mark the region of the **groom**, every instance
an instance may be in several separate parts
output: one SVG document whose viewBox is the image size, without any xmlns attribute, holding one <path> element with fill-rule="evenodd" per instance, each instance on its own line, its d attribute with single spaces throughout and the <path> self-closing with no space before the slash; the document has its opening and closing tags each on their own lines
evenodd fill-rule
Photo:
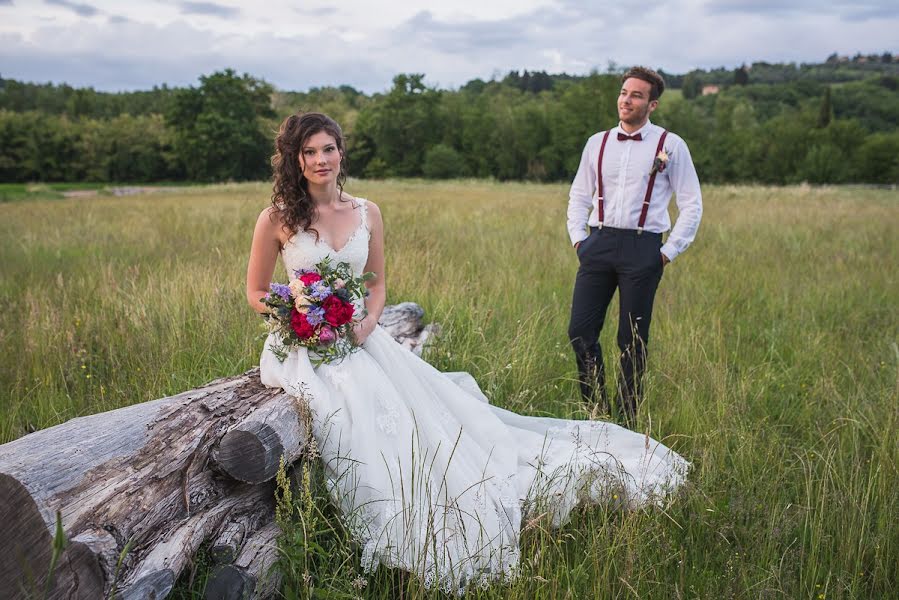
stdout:
<svg viewBox="0 0 899 600">
<path fill-rule="evenodd" d="M 567 228 L 580 263 L 575 283 L 568 334 L 576 357 L 581 394 L 587 405 L 602 413 L 609 413 L 603 359 L 598 340 L 612 296 L 618 288 L 620 312 L 617 339 L 621 354 L 617 390 L 617 408 L 627 424 L 633 427 L 644 373 L 654 297 L 665 267 L 690 245 L 696 234 L 702 214 L 700 186 L 687 145 L 679 136 L 651 123 L 648 118 L 657 107 L 665 86 L 662 77 L 649 68 L 633 67 L 623 75 L 617 106 L 620 123 L 611 130 L 597 133 L 588 139 L 571 189 L 567 215 Z M 672 230 L 667 207 L 675 193 L 679 216 Z M 663 245 L 662 233 L 671 229 L 670 234 Z"/>
</svg>

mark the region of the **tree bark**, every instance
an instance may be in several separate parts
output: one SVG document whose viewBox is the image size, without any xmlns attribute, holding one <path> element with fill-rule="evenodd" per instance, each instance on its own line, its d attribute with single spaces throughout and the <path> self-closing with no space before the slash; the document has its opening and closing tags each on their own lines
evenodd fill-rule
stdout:
<svg viewBox="0 0 899 600">
<path fill-rule="evenodd" d="M 73 420 L 0 446 L 0 507 L 4 508 L 8 528 L 0 547 L 0 587 L 15 588 L 29 570 L 38 583 L 46 580 L 58 510 L 65 535 L 72 541 L 63 553 L 54 588 L 71 585 L 71 597 L 97 598 L 96 589 L 107 589 L 117 570 L 118 555 L 128 542 L 131 548 L 122 565 L 126 573 L 148 553 L 167 524 L 205 510 L 232 492 L 235 484 L 207 469 L 209 450 L 227 429 L 248 416 L 255 408 L 284 392 L 263 387 L 255 370 L 238 377 L 216 381 L 204 387 L 167 398 Z"/>
<path fill-rule="evenodd" d="M 255 532 L 248 540 L 240 554 L 232 564 L 219 566 L 213 571 L 206 588 L 204 597 L 209 600 L 249 600 L 269 598 L 273 596 L 280 584 L 282 575 L 272 568 L 278 557 L 277 538 L 280 534 L 280 529 L 276 523 L 272 522 Z"/>
</svg>

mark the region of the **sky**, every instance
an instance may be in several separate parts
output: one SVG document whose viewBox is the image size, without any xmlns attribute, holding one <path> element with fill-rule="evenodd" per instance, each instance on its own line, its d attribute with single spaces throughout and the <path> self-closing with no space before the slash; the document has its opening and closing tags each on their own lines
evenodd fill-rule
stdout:
<svg viewBox="0 0 899 600">
<path fill-rule="evenodd" d="M 849 55 L 899 51 L 899 3 L 895 0 L 664 0 L 639 3 L 577 0 L 471 0 L 411 1 L 345 0 L 341 2 L 269 0 L 265 2 L 149 0 L 0 0 L 0 77 L 37 82 L 65 83 L 108 91 L 147 89 L 164 83 L 173 86 L 197 85 L 199 76 L 229 67 L 268 81 L 278 89 L 301 91 L 314 87 L 347 84 L 368 93 L 386 91 L 397 73 L 425 73 L 428 85 L 453 89 L 472 79 L 501 77 L 511 70 L 539 70 L 582 74 L 615 66 L 642 64 L 680 74 L 695 68 L 733 67 L 754 62 L 821 62 L 833 52 Z"/>
</svg>

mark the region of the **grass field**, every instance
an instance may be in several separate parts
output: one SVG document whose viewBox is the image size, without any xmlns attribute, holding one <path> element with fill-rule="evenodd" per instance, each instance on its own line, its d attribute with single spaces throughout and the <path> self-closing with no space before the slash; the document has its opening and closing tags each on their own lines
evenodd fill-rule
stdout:
<svg viewBox="0 0 899 600">
<path fill-rule="evenodd" d="M 688 485 L 668 509 L 619 513 L 605 508 L 581 509 L 561 532 L 537 523 L 524 534 L 521 578 L 471 595 L 480 598 L 899 598 L 899 403 L 899 285 L 895 276 L 899 258 L 899 195 L 894 191 L 847 188 L 705 187 L 705 216 L 695 245 L 666 269 L 657 299 L 650 348 L 650 382 L 640 426 L 686 455 L 694 464 Z M 244 301 L 244 274 L 253 225 L 270 192 L 266 184 L 200 187 L 149 196 L 27 200 L 0 204 L 0 443 L 74 417 L 172 394 L 256 365 L 261 348 L 258 321 Z M 416 300 L 446 332 L 428 358 L 441 369 L 471 371 L 494 403 L 524 413 L 584 418 L 573 384 L 574 368 L 566 337 L 571 288 L 577 264 L 564 230 L 567 186 L 485 182 L 349 182 L 348 191 L 377 201 L 386 221 L 389 301 Z M 324 559 L 295 535 L 285 540 L 288 597 L 306 597 L 302 574 L 308 571 L 324 597 L 407 598 L 433 597 L 400 573 L 380 571 L 362 588 L 351 547 L 325 523 L 315 548 L 332 548 Z M 614 331 L 607 325 L 602 338 L 608 364 L 615 364 Z M 186 583 L 177 595 L 193 596 Z"/>
</svg>

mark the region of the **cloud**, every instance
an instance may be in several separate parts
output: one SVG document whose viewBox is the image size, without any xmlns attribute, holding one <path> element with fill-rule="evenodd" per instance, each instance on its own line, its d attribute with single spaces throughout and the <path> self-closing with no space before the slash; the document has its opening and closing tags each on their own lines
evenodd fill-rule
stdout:
<svg viewBox="0 0 899 600">
<path fill-rule="evenodd" d="M 592 69 L 604 70 L 611 60 L 622 66 L 641 64 L 679 74 L 697 68 L 732 67 L 751 62 L 815 62 L 831 54 L 877 53 L 894 49 L 899 17 L 853 21 L 848 1 L 841 0 L 837 10 L 808 10 L 790 16 L 749 10 L 750 0 L 671 0 L 654 3 L 634 18 L 633 8 L 616 3 L 598 8 L 586 0 L 554 0 L 507 17 L 477 18 L 458 11 L 411 11 L 378 27 L 369 14 L 343 6 L 337 11 L 304 6 L 319 16 L 300 17 L 288 5 L 255 11 L 245 4 L 240 19 L 192 18 L 177 16 L 180 4 L 163 16 L 124 4 L 102 19 L 78 20 L 78 27 L 43 22 L 48 6 L 34 16 L 30 27 L 0 29 L 0 72 L 6 77 L 29 81 L 53 81 L 105 90 L 147 89 L 156 84 L 196 85 L 198 76 L 228 67 L 259 77 L 286 91 L 345 84 L 367 92 L 386 91 L 396 73 L 425 73 L 429 84 L 453 88 L 475 78 L 501 77 L 510 70 L 542 70 L 584 75 Z M 888 5 L 868 1 L 857 6 L 872 11 Z M 770 0 L 761 0 L 760 6 L 778 10 Z M 791 11 L 801 3 L 786 2 Z"/>
<path fill-rule="evenodd" d="M 66 8 L 83 17 L 89 17 L 97 15 L 100 11 L 91 5 L 78 3 L 67 0 L 45 0 L 46 4 L 58 6 Z"/>
<path fill-rule="evenodd" d="M 230 18 L 238 16 L 241 12 L 238 8 L 226 6 L 211 2 L 207 2 L 201 1 L 197 2 L 193 1 L 185 1 L 180 3 L 181 11 L 184 14 L 194 14 L 199 15 L 214 16 L 222 18 Z"/>
<path fill-rule="evenodd" d="M 322 6 L 320 7 L 305 8 L 297 7 L 293 7 L 293 12 L 305 17 L 325 17 L 337 14 L 338 12 L 338 8 L 334 6 Z"/>
<path fill-rule="evenodd" d="M 418 13 L 404 23 L 401 27 L 407 34 L 427 43 L 431 48 L 446 52 L 474 52 L 486 48 L 507 48 L 522 42 L 522 38 L 527 35 L 514 20 L 492 21 L 472 21 L 448 22 L 436 20 L 428 10 Z"/>
<path fill-rule="evenodd" d="M 817 0 L 708 0 L 703 5 L 711 14 L 783 15 L 829 15 L 852 21 L 859 21 L 883 18 L 894 18 L 899 16 L 899 4 L 892 0 L 863 0 L 859 1 L 833 0 L 825 5 Z"/>
<path fill-rule="evenodd" d="M 358 53 L 355 48 L 345 48 L 343 52 L 330 54 L 327 61 L 299 56 L 298 47 L 326 47 L 335 43 L 325 32 L 317 37 L 274 37 L 268 34 L 251 36 L 220 34 L 179 21 L 161 26 L 129 21 L 112 27 L 107 24 L 89 23 L 76 29 L 56 26 L 43 27 L 26 37 L 19 33 L 0 33 L 0 47 L 5 48 L 0 58 L 0 70 L 4 77 L 28 81 L 53 81 L 111 91 L 145 89 L 165 83 L 174 86 L 198 85 L 198 76 L 227 68 L 264 79 L 284 90 L 304 90 L 311 87 L 347 84 L 369 91 L 384 89 L 395 72 L 388 61 Z M 118 48 L 114 54 L 109 48 Z"/>
</svg>

